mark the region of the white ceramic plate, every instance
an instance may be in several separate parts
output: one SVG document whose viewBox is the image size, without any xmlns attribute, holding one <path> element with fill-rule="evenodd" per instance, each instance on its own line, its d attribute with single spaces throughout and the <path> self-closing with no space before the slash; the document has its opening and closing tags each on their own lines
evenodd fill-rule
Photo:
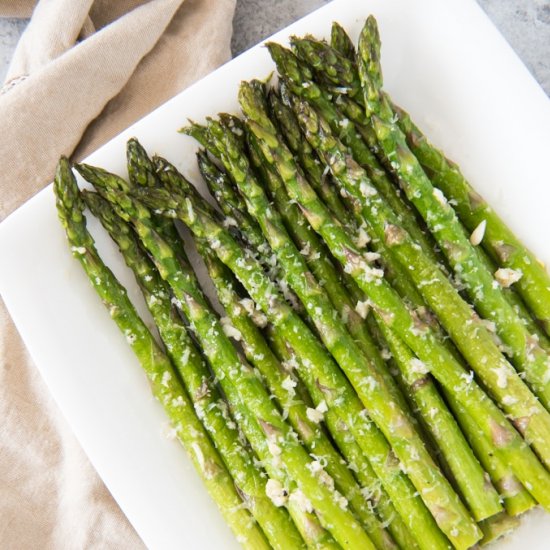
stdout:
<svg viewBox="0 0 550 550">
<path fill-rule="evenodd" d="M 190 548 L 237 548 L 236 542 L 207 495 L 180 445 L 162 435 L 166 420 L 160 407 L 153 401 L 147 383 L 134 356 L 90 286 L 78 263 L 72 258 L 56 214 L 52 190 L 49 186 L 9 217 L 0 225 L 0 290 L 36 365 L 95 468 L 147 546 L 153 549 Z M 550 148 L 550 102 L 474 0 L 337 0 L 272 37 L 284 43 L 289 35 L 309 33 L 328 37 L 332 20 L 339 20 L 355 39 L 366 16 L 373 12 L 381 27 L 386 86 L 397 102 L 409 110 L 427 134 L 461 165 L 467 176 L 542 260 L 550 261 L 547 239 L 550 234 L 548 163 Z M 274 69 L 266 50 L 260 45 L 238 57 L 150 114 L 89 157 L 88 162 L 125 175 L 125 141 L 136 135 L 148 150 L 166 156 L 196 183 L 199 179 L 194 156 L 195 142 L 175 132 L 189 117 L 199 121 L 219 111 L 237 111 L 236 91 L 240 80 L 264 76 Z M 527 517 L 521 529 L 497 546 L 503 549 L 547 549 L 550 544 L 550 518 L 537 510 Z M 95 222 L 90 223 L 103 257 L 128 288 L 131 297 L 145 314 L 136 284 L 112 244 Z"/>
</svg>

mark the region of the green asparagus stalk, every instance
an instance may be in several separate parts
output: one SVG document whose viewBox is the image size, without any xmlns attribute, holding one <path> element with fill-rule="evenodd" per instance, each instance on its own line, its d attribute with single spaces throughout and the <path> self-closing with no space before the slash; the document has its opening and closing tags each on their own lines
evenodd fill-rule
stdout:
<svg viewBox="0 0 550 550">
<path fill-rule="evenodd" d="M 346 59 L 325 43 L 311 38 L 294 40 L 295 49 L 302 60 L 315 68 L 317 76 L 321 82 L 329 83 L 332 91 L 336 94 L 336 102 L 341 110 L 356 124 L 359 131 L 366 141 L 375 150 L 379 150 L 375 133 L 371 127 L 365 126 L 367 122 L 364 111 L 355 101 L 364 106 L 361 84 L 354 58 Z M 459 168 L 449 161 L 427 141 L 420 131 L 412 122 L 409 115 L 391 102 L 388 96 L 384 94 L 384 107 L 389 117 L 388 101 L 400 128 L 406 136 L 407 143 L 418 159 L 432 182 L 457 204 L 459 201 L 448 188 L 435 177 L 433 169 L 448 163 L 446 168 L 456 172 Z M 501 291 L 524 323 L 529 333 L 540 338 L 540 343 L 548 352 L 548 340 L 538 327 L 532 323 L 530 314 L 511 289 L 502 288 Z M 370 66 L 376 81 L 381 83 L 381 72 L 379 68 L 379 61 L 375 61 Z M 330 58 L 333 65 L 339 65 L 338 70 L 323 71 L 325 58 Z M 480 257 L 492 274 L 497 268 L 488 263 L 488 259 Z M 479 219 L 477 224 L 467 228 L 472 234 L 484 219 Z M 374 58 L 379 60 L 379 48 L 373 48 Z M 431 162 L 423 164 L 424 155 L 428 155 Z M 463 223 L 461 208 L 455 207 L 457 212 Z M 467 184 L 470 197 L 475 192 Z M 540 266 L 535 266 L 535 271 L 540 271 Z M 534 261 L 534 256 L 525 261 Z M 460 193 L 462 199 L 468 195 Z M 464 178 L 459 172 L 459 178 Z M 484 202 L 484 209 L 488 207 Z"/>
<path fill-rule="evenodd" d="M 314 82 L 312 73 L 306 65 L 300 62 L 292 52 L 275 43 L 266 44 L 282 78 L 290 92 L 309 101 L 319 110 L 329 123 L 334 133 L 351 149 L 354 159 L 365 169 L 379 192 L 398 216 L 400 222 L 413 237 L 430 255 L 433 261 L 438 262 L 439 258 L 434 251 L 434 241 L 421 229 L 413 212 L 404 202 L 383 168 L 380 164 L 363 139 L 355 123 L 341 114 L 329 98 L 329 94 Z"/>
<path fill-rule="evenodd" d="M 396 548 L 395 544 L 384 530 L 368 506 L 368 502 L 363 497 L 361 489 L 318 423 L 319 411 L 307 406 L 301 399 L 302 392 L 297 388 L 298 382 L 293 375 L 285 370 L 271 350 L 257 326 L 250 316 L 250 312 L 263 325 L 266 321 L 264 316 L 255 309 L 255 305 L 250 298 L 242 298 L 236 293 L 237 282 L 231 272 L 208 247 L 204 241 L 197 240 L 198 249 L 205 262 L 221 303 L 231 320 L 233 326 L 237 331 L 247 359 L 258 369 L 278 402 L 283 412 L 310 452 L 323 457 L 326 462 L 326 471 L 334 479 L 336 487 L 348 500 L 352 509 L 364 526 L 370 538 L 380 550 Z"/>
<path fill-rule="evenodd" d="M 142 160 L 137 161 L 137 154 L 143 152 L 143 149 L 137 140 L 130 138 L 127 147 L 128 170 L 132 184 L 137 185 L 155 186 L 155 180 L 154 176 L 151 172 L 152 167 Z M 80 163 L 74 166 L 81 176 L 94 185 L 99 180 L 109 181 L 111 185 L 128 192 L 131 187 L 124 179 L 117 175 L 98 167 L 92 167 L 84 163 Z M 185 252 L 183 247 L 183 243 L 175 226 L 173 221 L 154 214 L 153 219 L 156 226 L 163 236 L 171 245 L 178 254 L 185 258 Z"/>
<path fill-rule="evenodd" d="M 446 395 L 454 414 L 467 437 L 469 442 L 503 500 L 503 504 L 508 514 L 512 516 L 517 516 L 534 507 L 536 502 L 514 474 L 512 469 L 495 451 L 494 445 L 486 437 L 475 420 L 469 415 L 461 404 L 447 391 Z"/>
<path fill-rule="evenodd" d="M 335 91 L 340 94 L 351 94 L 351 98 L 355 96 L 361 88 L 357 83 L 357 73 L 349 69 L 353 67 L 353 63 L 345 56 L 332 47 L 325 41 L 316 40 L 312 37 L 308 36 L 301 38 L 294 36 L 291 39 L 291 46 L 297 57 L 303 62 L 308 64 L 313 67 L 315 79 L 316 80 L 329 84 L 344 82 L 346 83 L 350 82 L 351 85 L 341 86 Z"/>
<path fill-rule="evenodd" d="M 547 501 L 539 486 L 548 482 L 548 474 L 508 422 L 501 412 L 473 380 L 469 378 L 451 353 L 437 340 L 432 331 L 413 317 L 400 298 L 382 278 L 375 276 L 367 259 L 358 251 L 348 235 L 332 219 L 328 211 L 299 173 L 288 164 L 283 172 L 292 176 L 285 182 L 290 195 L 300 203 L 313 228 L 320 233 L 334 255 L 351 274 L 384 319 L 427 366 L 443 386 L 456 395 L 473 417 L 483 422 L 486 436 L 492 439 L 505 460 L 515 464 L 515 473 L 538 500 Z M 399 225 L 393 214 L 384 204 L 361 168 L 349 156 L 342 144 L 331 135 L 329 127 L 305 102 L 297 101 L 298 114 L 309 140 L 329 165 L 333 174 L 357 200 L 364 201 L 364 214 L 369 217 L 380 239 L 384 239 L 389 248 L 403 254 L 403 265 L 414 266 L 424 287 L 433 290 L 436 285 L 438 304 L 430 303 L 433 309 L 447 310 L 452 302 L 451 310 L 456 312 L 456 292 L 439 270 L 435 269 L 419 248 L 412 244 L 408 235 Z M 464 331 L 457 340 L 457 346 L 462 339 L 462 352 L 514 419 L 527 416 L 525 433 L 541 455 L 547 455 L 546 413 L 536 400 L 533 405 L 533 396 L 506 361 L 481 323 L 472 317 L 470 308 L 464 303 L 464 307 L 470 312 L 457 331 Z M 523 408 L 523 397 L 530 404 Z M 495 361 L 489 360 L 492 353 Z"/>
<path fill-rule="evenodd" d="M 145 150 L 136 138 L 130 138 L 127 143 L 126 152 L 128 176 L 131 185 L 140 185 L 146 187 L 155 187 L 158 183 L 153 164 L 147 155 Z"/>
<path fill-rule="evenodd" d="M 342 26 L 333 21 L 331 29 L 331 38 L 330 43 L 333 48 L 345 57 L 352 60 L 355 59 L 355 48 L 353 42 Z"/>
<path fill-rule="evenodd" d="M 135 353 L 151 384 L 153 393 L 165 410 L 175 430 L 176 435 L 186 450 L 209 492 L 219 508 L 225 520 L 243 546 L 252 549 L 270 548 L 260 528 L 253 519 L 236 490 L 232 478 L 194 411 L 188 396 L 180 383 L 168 358 L 160 349 L 128 298 L 125 290 L 100 258 L 95 247 L 93 239 L 86 228 L 86 221 L 83 213 L 84 205 L 67 158 L 61 158 L 56 171 L 54 186 L 59 217 L 67 235 L 73 254 L 81 264 L 96 291 Z"/>
<path fill-rule="evenodd" d="M 223 386 L 224 391 L 229 398 L 229 403 L 244 430 L 256 453 L 260 458 L 272 482 L 278 482 L 278 486 L 291 494 L 297 491 L 297 485 L 287 476 L 285 472 L 274 463 L 262 428 L 255 422 L 250 422 L 249 412 L 232 385 L 225 382 Z M 289 500 L 286 505 L 307 546 L 313 548 L 334 549 L 338 546 L 331 536 L 322 527 L 315 516 L 301 505 L 299 500 Z M 162 250 L 156 255 L 157 267 L 162 267 L 164 261 L 171 266 L 170 262 L 174 262 L 184 275 L 191 289 L 195 291 L 197 296 L 202 296 L 188 262 L 187 257 L 176 253 L 171 247 L 167 241 L 163 241 L 156 232 L 154 225 L 147 216 L 148 212 L 142 208 L 145 222 L 145 230 L 143 234 L 152 249 L 156 249 L 154 240 L 158 239 Z M 115 204 L 114 208 L 124 217 L 128 214 L 116 206 L 116 192 L 109 187 L 110 183 L 116 181 L 112 178 L 102 179 L 101 172 L 95 172 L 94 166 L 87 169 L 95 173 L 95 185 Z M 291 529 L 288 534 L 287 543 L 296 538 L 296 531 Z M 182 286 L 182 282 L 176 271 L 174 277 Z M 298 546 L 300 541 L 296 540 L 290 547 Z M 215 212 L 206 202 L 210 214 Z M 133 205 L 129 202 L 128 206 L 131 210 Z M 266 492 L 270 486 L 265 484 Z M 103 181 L 106 187 L 101 187 Z M 195 191 L 197 197 L 201 196 Z M 274 498 L 280 498 L 279 494 Z"/>
<path fill-rule="evenodd" d="M 382 320 L 378 319 L 377 325 L 388 345 L 395 361 L 400 370 L 410 394 L 439 450 L 463 498 L 474 517 L 478 522 L 499 513 L 502 509 L 499 496 L 469 446 L 455 419 L 439 393 L 430 375 L 411 351 Z"/>
<path fill-rule="evenodd" d="M 444 424 L 444 432 L 437 434 L 437 441 L 453 439 L 453 444 L 457 444 L 458 448 L 454 449 L 450 446 L 445 447 L 446 454 L 468 501 L 482 519 L 501 510 L 496 492 L 489 493 L 482 470 L 450 414 L 444 415 L 446 408 L 440 400 L 440 413 L 436 419 Z M 242 83 L 240 93 L 240 99 L 243 110 L 250 120 L 250 127 L 259 139 L 266 160 L 270 160 L 287 183 L 290 191 L 291 187 L 301 189 L 308 185 L 296 165 L 292 154 L 282 143 L 262 104 L 261 91 L 254 84 L 248 85 Z M 361 389 L 360 384 L 355 382 L 353 375 L 347 375 L 373 417 L 384 432 L 384 426 L 373 411 L 372 403 Z M 406 466 L 408 475 L 415 482 L 414 473 L 408 465 L 407 461 L 399 455 L 399 447 L 392 435 L 385 432 L 396 453 Z M 407 357 L 406 364 L 411 366 L 405 371 L 412 385 L 415 381 L 415 363 Z M 430 408 L 434 406 L 437 395 L 435 391 L 431 393 Z M 429 457 L 429 453 L 422 444 L 422 456 Z M 376 392 L 381 395 L 384 389 L 381 383 Z M 453 458 L 461 452 L 463 461 Z M 370 267 L 370 279 L 375 278 L 373 271 Z M 290 197 L 297 200 L 299 191 Z M 370 258 L 368 253 L 363 253 L 366 260 Z M 343 229 L 339 227 L 340 232 L 345 233 Z M 427 399 L 427 392 L 422 396 Z M 343 288 L 342 293 L 347 296 Z M 428 414 L 428 407 L 424 410 Z M 301 203 L 303 209 L 305 204 Z M 344 365 L 340 362 L 343 369 Z"/>
<path fill-rule="evenodd" d="M 200 171 L 211 193 L 215 198 L 226 217 L 224 222 L 232 227 L 234 219 L 243 241 L 248 244 L 257 255 L 258 260 L 263 263 L 273 279 L 277 281 L 286 299 L 299 313 L 303 315 L 303 307 L 298 299 L 280 275 L 281 268 L 258 224 L 248 213 L 245 201 L 226 172 L 219 168 L 210 160 L 205 152 L 198 151 L 197 157 Z M 213 155 L 217 156 L 217 148 L 209 141 L 205 141 Z M 233 116 L 230 120 L 233 128 L 241 129 Z M 244 144 L 244 129 L 239 141 Z M 188 186 L 187 190 L 191 192 L 194 186 Z"/>
<path fill-rule="evenodd" d="M 217 316 L 211 309 L 199 288 L 195 277 L 178 262 L 167 245 L 153 229 L 147 209 L 138 201 L 113 188 L 102 188 L 101 191 L 117 204 L 119 211 L 130 221 L 157 264 L 161 276 L 167 280 L 192 327 L 226 395 L 231 393 L 230 401 L 241 403 L 242 424 L 243 430 L 253 445 L 253 441 L 249 436 L 250 426 L 259 427 L 263 434 L 273 462 L 280 462 L 292 480 L 296 482 L 322 523 L 340 545 L 345 546 L 363 545 L 366 549 L 375 547 L 347 507 L 347 500 L 332 487 L 322 484 L 311 470 L 311 460 L 300 443 L 295 433 L 285 421 L 270 399 L 264 387 L 253 370 L 243 363 L 224 331 Z M 169 186 L 175 196 L 180 185 L 178 181 L 181 177 L 173 167 L 157 159 L 157 174 L 162 183 Z M 174 214 L 183 208 L 192 218 L 196 214 L 187 211 L 188 201 L 185 207 L 182 203 L 178 210 L 174 208 Z M 152 194 L 152 190 L 145 190 L 147 194 Z"/>
<path fill-rule="evenodd" d="M 210 381 L 207 367 L 187 332 L 186 328 L 171 301 L 170 289 L 160 276 L 148 256 L 141 248 L 130 226 L 116 214 L 108 202 L 96 193 L 84 192 L 83 197 L 88 206 L 118 245 L 127 265 L 131 268 L 135 275 L 171 360 L 180 375 L 193 402 L 195 410 L 225 463 L 248 508 L 262 528 L 272 547 L 282 549 L 304 547 L 300 535 L 284 509 L 276 507 L 266 494 L 264 489 L 263 470 L 258 470 L 250 451 L 240 442 L 238 428 L 226 410 L 226 404 Z"/>
<path fill-rule="evenodd" d="M 269 191 L 275 207 L 279 212 L 284 223 L 293 240 L 303 256 L 306 264 L 325 290 L 332 303 L 350 334 L 356 341 L 366 358 L 370 360 L 373 368 L 384 381 L 394 399 L 402 410 L 410 414 L 407 402 L 388 371 L 368 330 L 361 316 L 356 310 L 357 304 L 352 302 L 344 285 L 330 258 L 330 253 L 306 220 L 298 206 L 292 203 L 280 178 L 263 157 L 258 140 L 253 134 L 248 134 L 249 146 L 249 157 L 252 165 L 261 176 Z"/>
<path fill-rule="evenodd" d="M 440 189 L 448 199 L 453 201 L 453 206 L 464 226 L 472 233 L 484 222 L 485 226 L 484 235 L 481 244 L 500 267 L 511 269 L 523 276 L 513 285 L 521 295 L 549 337 L 550 335 L 550 279 L 545 268 L 532 252 L 528 250 L 499 216 L 471 186 L 456 164 L 446 158 L 442 152 L 432 145 L 404 110 L 392 104 L 393 110 L 397 117 L 397 123 L 406 137 L 408 145 L 436 187 Z"/>
<path fill-rule="evenodd" d="M 198 238 L 206 239 L 221 261 L 231 269 L 246 289 L 251 297 L 262 309 L 269 321 L 284 333 L 290 344 L 300 355 L 311 370 L 319 387 L 323 392 L 328 408 L 334 407 L 352 429 L 357 442 L 372 460 L 372 464 L 399 512 L 409 528 L 417 537 L 422 548 L 448 548 L 448 543 L 411 484 L 400 468 L 384 437 L 366 417 L 362 404 L 325 349 L 303 321 L 285 301 L 255 258 L 245 253 L 228 231 L 205 211 L 192 195 L 182 196 L 175 191 L 176 186 L 169 191 L 156 189 L 144 193 L 136 192 L 150 207 L 182 220 Z M 161 173 L 167 178 L 168 164 L 165 163 Z M 174 176 L 178 173 L 173 169 Z"/>
<path fill-rule="evenodd" d="M 259 226 L 247 212 L 245 203 L 227 174 L 215 165 L 208 157 L 205 151 L 199 151 L 197 154 L 199 169 L 211 193 L 221 208 L 226 217 L 226 223 L 237 226 L 248 244 L 261 255 L 270 255 L 270 250 L 269 245 L 263 235 Z"/>
<path fill-rule="evenodd" d="M 509 534 L 520 525 L 518 518 L 513 517 L 504 512 L 480 523 L 480 526 L 484 534 L 484 537 L 480 543 L 482 547 L 497 540 Z"/>
<path fill-rule="evenodd" d="M 419 211 L 444 252 L 455 273 L 464 285 L 473 303 L 482 316 L 495 323 L 496 332 L 507 347 L 512 361 L 518 370 L 525 373 L 527 382 L 546 407 L 550 409 L 550 358 L 537 342 L 537 338 L 528 332 L 521 319 L 503 294 L 499 285 L 466 235 L 452 207 L 438 188 L 434 188 L 406 143 L 405 136 L 394 122 L 391 108 L 380 91 L 382 76 L 379 63 L 380 42 L 375 19 L 371 16 L 367 20 L 360 37 L 358 67 L 365 94 L 365 103 L 382 152 L 398 175 L 406 194 Z"/>
<path fill-rule="evenodd" d="M 316 81 L 325 85 L 338 96 L 345 95 L 364 106 L 361 83 L 356 66 L 356 59 L 357 55 L 355 51 L 352 57 L 345 55 L 331 44 L 316 39 L 310 36 L 304 37 L 293 37 L 291 42 L 293 50 L 300 61 L 313 69 Z"/>
<path fill-rule="evenodd" d="M 302 134 L 299 125 L 291 108 L 283 102 L 275 90 L 271 89 L 268 94 L 271 117 L 277 122 L 278 128 L 283 136 L 289 148 L 297 157 L 311 184 L 323 200 L 331 209 L 339 221 L 345 225 L 354 225 L 352 214 L 344 205 L 337 194 L 335 186 L 330 182 L 329 178 L 316 154 Z M 284 92 L 284 84 L 281 82 L 281 96 Z"/>
<path fill-rule="evenodd" d="M 324 419 L 334 440 L 347 462 L 348 466 L 353 472 L 361 485 L 364 497 L 368 499 L 390 532 L 400 548 L 414 549 L 419 547 L 395 508 L 367 458 L 355 440 L 348 425 L 334 411 L 329 409 L 324 415 Z M 266 329 L 270 344 L 281 362 L 291 368 L 296 368 L 296 364 L 301 366 L 297 369 L 301 375 L 301 380 L 307 388 L 315 406 L 325 402 L 324 394 L 319 388 L 315 379 L 303 365 L 300 358 L 290 347 L 281 333 L 270 324 Z"/>
</svg>

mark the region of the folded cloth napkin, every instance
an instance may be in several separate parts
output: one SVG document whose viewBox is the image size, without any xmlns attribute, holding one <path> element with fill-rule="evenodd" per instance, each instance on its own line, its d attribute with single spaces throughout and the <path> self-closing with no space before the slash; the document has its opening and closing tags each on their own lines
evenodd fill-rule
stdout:
<svg viewBox="0 0 550 550">
<path fill-rule="evenodd" d="M 61 154 L 81 158 L 159 105 L 228 59 L 235 0 L 42 0 L 37 5 L 32 0 L 8 0 L 0 3 L 0 15 L 32 18 L 18 45 L 5 83 L 0 92 L 0 155 L 3 173 L 0 182 L 0 221 L 52 180 L 56 161 Z M 0 300 L 0 495 L 0 546 L 7 549 L 39 549 L 142 548 L 142 543 L 93 469 L 57 409 L 25 349 L 3 305 Z"/>
</svg>

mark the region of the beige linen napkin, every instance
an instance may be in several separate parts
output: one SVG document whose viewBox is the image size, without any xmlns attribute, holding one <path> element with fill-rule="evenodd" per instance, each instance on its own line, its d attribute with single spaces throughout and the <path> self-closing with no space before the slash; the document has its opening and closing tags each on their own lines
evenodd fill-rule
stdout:
<svg viewBox="0 0 550 550">
<path fill-rule="evenodd" d="M 29 17 L 34 7 L 31 20 L 16 50 L 6 83 L 0 92 L 0 155 L 2 170 L 0 181 L 0 220 L 51 181 L 57 159 L 61 153 L 81 158 L 129 125 L 228 59 L 234 0 L 40 0 L 36 6 L 29 0 L 0 0 L 0 15 Z M 140 548 L 144 546 L 93 469 L 61 416 L 26 351 L 3 305 L 0 300 L 0 547 L 7 549 L 41 549 Z"/>
</svg>

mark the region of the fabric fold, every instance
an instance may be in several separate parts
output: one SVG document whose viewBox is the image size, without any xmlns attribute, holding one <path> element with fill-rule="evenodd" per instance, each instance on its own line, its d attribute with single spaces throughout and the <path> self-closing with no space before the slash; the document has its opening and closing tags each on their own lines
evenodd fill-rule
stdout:
<svg viewBox="0 0 550 550">
<path fill-rule="evenodd" d="M 60 154 L 82 158 L 138 119 L 229 59 L 234 0 L 42 0 L 34 7 L 32 0 L 0 2 L 0 15 L 27 17 L 33 15 L 15 54 L 10 70 L 11 84 L 2 88 L 0 99 L 1 121 L 0 146 L 3 174 L 0 180 L 0 221 L 51 181 Z M 3 548 L 77 549 L 84 548 L 143 548 L 142 543 L 93 469 L 49 394 L 0 298 L 0 505 L 0 538 Z"/>
</svg>

